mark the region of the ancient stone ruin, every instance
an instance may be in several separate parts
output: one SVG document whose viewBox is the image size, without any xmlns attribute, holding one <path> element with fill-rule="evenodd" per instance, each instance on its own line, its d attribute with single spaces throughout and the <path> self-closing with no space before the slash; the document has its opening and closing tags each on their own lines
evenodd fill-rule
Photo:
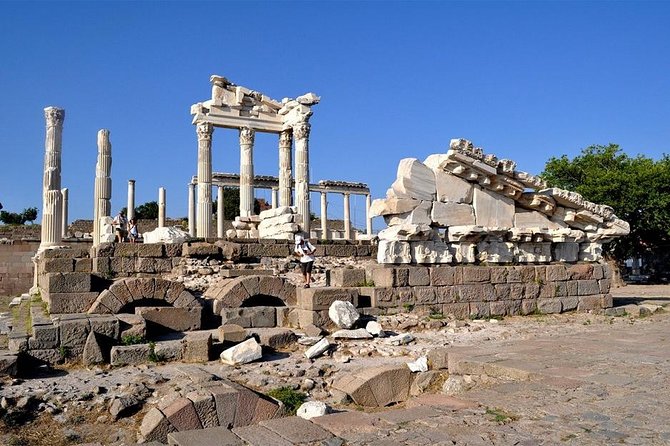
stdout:
<svg viewBox="0 0 670 446">
<path fill-rule="evenodd" d="M 396 180 L 388 190 L 385 199 L 375 200 L 372 205 L 373 216 L 382 216 L 389 227 L 378 234 L 379 240 L 378 262 L 384 264 L 436 264 L 485 262 L 489 264 L 569 262 L 584 261 L 595 262 L 601 259 L 602 244 L 629 233 L 629 224 L 615 216 L 611 207 L 588 202 L 577 193 L 550 187 L 540 178 L 517 170 L 513 161 L 487 154 L 465 139 L 453 139 L 447 153 L 430 155 L 423 163 L 416 159 L 407 158 L 400 161 Z"/>
</svg>

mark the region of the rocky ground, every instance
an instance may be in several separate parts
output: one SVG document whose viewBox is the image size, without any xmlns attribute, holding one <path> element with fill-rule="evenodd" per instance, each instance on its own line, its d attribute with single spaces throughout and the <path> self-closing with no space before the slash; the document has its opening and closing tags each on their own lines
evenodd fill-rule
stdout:
<svg viewBox="0 0 670 446">
<path fill-rule="evenodd" d="M 402 314 L 377 318 L 383 328 L 393 334 L 410 333 L 415 340 L 406 345 L 391 345 L 388 338 L 376 338 L 368 340 L 338 340 L 336 348 L 327 355 L 309 361 L 302 354 L 307 347 L 297 344 L 290 350 L 266 354 L 261 361 L 236 367 L 223 365 L 217 361 L 196 365 L 208 372 L 237 381 L 264 393 L 274 388 L 288 386 L 307 393 L 310 399 L 324 401 L 334 407 L 352 407 L 344 395 L 330 387 L 333 379 L 341 373 L 361 367 L 413 361 L 436 347 L 471 347 L 494 346 L 500 343 L 521 343 L 540 338 L 559 338 L 578 334 L 601 333 L 604 329 L 615 333 L 625 327 L 653 325 L 670 317 L 662 312 L 649 317 L 636 317 L 626 314 L 611 316 L 582 313 L 558 314 L 486 320 L 456 321 L 445 319 L 435 314 L 433 318 Z M 139 424 L 148 407 L 165 396 L 192 385 L 193 364 L 152 364 L 120 368 L 98 367 L 90 369 L 68 364 L 49 370 L 37 370 L 33 375 L 19 379 L 8 379 L 0 384 L 0 406 L 4 415 L 0 424 L 0 444 L 15 445 L 65 445 L 97 441 L 109 445 L 134 444 Z M 488 388 L 497 380 L 485 375 L 473 375 L 450 380 L 445 371 L 434 373 L 412 391 L 460 393 L 471 389 Z M 649 302 L 663 305 L 670 302 L 670 286 L 630 286 L 613 290 L 618 303 Z M 142 395 L 144 404 L 119 414 L 118 397 L 129 394 Z"/>
</svg>

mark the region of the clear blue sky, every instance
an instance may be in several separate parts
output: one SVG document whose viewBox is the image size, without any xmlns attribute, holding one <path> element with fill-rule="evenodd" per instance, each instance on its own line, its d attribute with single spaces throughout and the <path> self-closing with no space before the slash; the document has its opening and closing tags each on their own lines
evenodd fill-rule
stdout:
<svg viewBox="0 0 670 446">
<path fill-rule="evenodd" d="M 550 156 L 565 154 L 571 157 L 590 144 L 618 143 L 631 156 L 640 153 L 656 159 L 670 151 L 670 4 L 665 2 L 302 2 L 145 2 L 0 2 L 0 202 L 10 211 L 41 205 L 45 123 L 42 108 L 52 105 L 66 108 L 63 142 L 63 186 L 70 189 L 70 218 L 92 218 L 97 130 L 110 129 L 113 148 L 113 211 L 125 205 L 128 178 L 137 179 L 137 204 L 157 199 L 158 187 L 167 187 L 169 217 L 187 215 L 187 182 L 196 173 L 197 141 L 189 110 L 191 104 L 209 99 L 209 76 L 214 73 L 278 99 L 313 91 L 323 98 L 314 110 L 310 151 L 312 180 L 329 179 L 367 182 L 377 198 L 392 184 L 399 159 L 445 152 L 451 138 L 465 137 L 491 153 L 517 161 L 518 168 L 537 175 Z M 214 132 L 213 170 L 239 172 L 237 132 L 221 129 Z M 254 155 L 257 174 L 278 175 L 277 137 L 258 136 Z M 354 224 L 364 227 L 364 199 L 352 199 Z M 330 196 L 329 216 L 342 218 L 341 197 Z M 312 196 L 313 212 L 319 213 L 319 198 Z"/>
</svg>

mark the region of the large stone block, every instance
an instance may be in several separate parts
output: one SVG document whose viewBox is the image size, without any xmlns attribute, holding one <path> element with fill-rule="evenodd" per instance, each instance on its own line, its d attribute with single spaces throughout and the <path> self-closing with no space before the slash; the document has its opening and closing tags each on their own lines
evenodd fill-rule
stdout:
<svg viewBox="0 0 670 446">
<path fill-rule="evenodd" d="M 479 187 L 475 187 L 473 197 L 473 206 L 475 213 L 475 217 L 476 225 L 487 227 L 510 228 L 514 227 L 514 223 L 515 205 L 513 200 Z"/>
<path fill-rule="evenodd" d="M 59 321 L 60 339 L 61 346 L 70 348 L 75 347 L 82 347 L 85 345 L 86 339 L 90 330 L 90 322 L 86 315 L 80 314 L 82 315 L 73 315 L 68 318 L 63 318 Z"/>
<path fill-rule="evenodd" d="M 466 284 L 456 286 L 459 298 L 459 302 L 494 301 L 496 298 L 495 290 L 492 284 Z"/>
<path fill-rule="evenodd" d="M 233 433 L 226 428 L 222 427 L 210 427 L 212 428 L 201 430 L 190 430 L 182 432 L 172 432 L 167 435 L 167 443 L 171 446 L 243 446 L 245 443 Z"/>
<path fill-rule="evenodd" d="M 454 175 L 442 170 L 434 170 L 436 184 L 437 200 L 441 202 L 466 203 L 472 203 L 473 188 L 472 184 Z"/>
<path fill-rule="evenodd" d="M 70 272 L 68 273 L 47 273 L 45 276 L 44 291 L 51 293 L 70 293 L 91 292 L 91 274 L 78 272 Z"/>
<path fill-rule="evenodd" d="M 111 350 L 111 356 L 110 363 L 114 366 L 119 366 L 146 363 L 148 361 L 151 351 L 149 344 L 136 344 L 138 345 L 120 346 L 113 346 Z"/>
<path fill-rule="evenodd" d="M 33 331 L 33 335 L 28 340 L 28 345 L 29 349 L 48 349 L 57 348 L 59 345 L 59 327 L 51 325 L 35 325 L 32 327 Z"/>
<path fill-rule="evenodd" d="M 186 396 L 193 404 L 194 408 L 203 427 L 205 429 L 219 426 L 218 422 L 218 418 L 216 410 L 216 405 L 212 393 L 207 390 L 203 389 L 189 392 Z"/>
<path fill-rule="evenodd" d="M 250 335 L 255 337 L 261 345 L 277 350 L 286 348 L 294 345 L 298 338 L 296 334 L 292 330 L 284 328 L 256 328 L 249 331 Z"/>
<path fill-rule="evenodd" d="M 418 160 L 413 158 L 406 158 L 401 160 L 398 166 L 397 177 L 391 187 L 396 198 L 411 198 L 431 201 L 435 199 L 436 195 L 436 191 L 435 176 L 432 170 Z"/>
<path fill-rule="evenodd" d="M 344 257 L 354 257 L 356 254 L 356 245 L 340 245 L 335 244 L 331 245 L 325 245 L 325 256 Z"/>
<path fill-rule="evenodd" d="M 579 243 L 571 242 L 561 242 L 557 243 L 552 243 L 552 257 L 554 261 L 563 262 L 577 262 L 579 255 Z"/>
<path fill-rule="evenodd" d="M 534 243 L 518 243 L 515 255 L 518 262 L 523 263 L 543 263 L 552 261 L 551 250 L 551 242 L 536 242 Z"/>
<path fill-rule="evenodd" d="M 568 278 L 566 267 L 563 265 L 550 265 L 546 267 L 546 281 L 560 281 L 567 280 Z"/>
<path fill-rule="evenodd" d="M 48 292 L 44 294 L 51 314 L 74 313 L 84 313 L 89 309 L 98 296 L 99 292 L 69 293 L 54 293 Z"/>
<path fill-rule="evenodd" d="M 470 316 L 470 312 L 469 303 L 447 303 L 442 305 L 442 311 L 444 315 L 453 315 L 457 319 L 465 319 Z"/>
<path fill-rule="evenodd" d="M 284 282 L 280 277 L 263 276 L 259 278 L 259 294 L 270 296 L 280 297 L 284 283 Z"/>
<path fill-rule="evenodd" d="M 177 399 L 171 404 L 162 410 L 169 422 L 179 431 L 186 431 L 196 429 L 202 429 L 202 425 L 199 418 L 192 401 L 187 398 L 182 397 Z"/>
<path fill-rule="evenodd" d="M 392 287 L 376 287 L 372 288 L 359 288 L 359 304 L 361 300 L 361 296 L 370 296 L 370 306 L 373 308 L 378 308 L 391 307 L 395 306 L 395 295 Z"/>
<path fill-rule="evenodd" d="M 321 287 L 319 288 L 303 288 L 297 289 L 298 306 L 302 309 L 309 310 L 326 310 L 330 307 L 332 303 L 338 300 L 352 303 L 352 304 L 357 307 L 358 288 L 352 288 Z"/>
<path fill-rule="evenodd" d="M 368 281 L 374 283 L 374 286 L 379 287 L 392 287 L 394 284 L 394 267 L 385 266 L 387 267 L 374 265 L 372 266 L 366 266 L 366 277 Z"/>
<path fill-rule="evenodd" d="M 539 298 L 537 301 L 537 310 L 541 313 L 547 314 L 556 313 L 560 313 L 562 310 L 562 304 L 561 299 L 557 298 Z"/>
<path fill-rule="evenodd" d="M 360 268 L 337 268 L 330 271 L 330 286 L 337 287 L 354 287 L 363 286 L 366 280 L 365 277 L 365 270 Z"/>
<path fill-rule="evenodd" d="M 237 408 L 238 398 L 238 393 L 236 389 L 222 382 L 221 384 L 208 389 L 213 395 L 215 402 L 219 426 L 224 427 L 229 429 L 234 426 L 235 417 Z"/>
<path fill-rule="evenodd" d="M 430 269 L 427 267 L 412 267 L 408 269 L 408 286 L 426 286 L 430 285 Z"/>
<path fill-rule="evenodd" d="M 187 333 L 183 340 L 183 350 L 182 359 L 186 362 L 205 362 L 209 361 L 210 352 L 212 343 L 212 335 L 208 332 L 195 332 L 191 333 Z"/>
<path fill-rule="evenodd" d="M 140 428 L 140 433 L 141 439 L 145 442 L 159 442 L 163 444 L 167 441 L 167 437 L 169 433 L 176 431 L 175 427 L 171 425 L 166 416 L 157 408 L 153 407 L 147 412 L 142 421 Z"/>
<path fill-rule="evenodd" d="M 409 242 L 405 241 L 400 241 L 380 240 L 378 245 L 377 258 L 377 262 L 381 264 L 406 264 L 411 263 L 412 259 L 411 252 L 411 246 Z"/>
<path fill-rule="evenodd" d="M 411 380 L 411 373 L 406 365 L 400 366 L 387 366 L 368 368 L 339 376 L 333 382 L 332 387 L 348 394 L 358 405 L 383 407 L 395 402 L 400 402 L 408 399 Z"/>
<path fill-rule="evenodd" d="M 469 317 L 473 319 L 480 318 L 487 318 L 491 316 L 490 309 L 490 302 L 470 302 L 469 305 L 470 306 L 469 311 Z"/>
<path fill-rule="evenodd" d="M 475 214 L 472 206 L 468 204 L 464 204 L 449 202 L 445 203 L 443 202 L 437 201 L 433 203 L 430 216 L 433 224 L 440 227 L 475 225 Z"/>
<path fill-rule="evenodd" d="M 477 243 L 478 258 L 481 262 L 494 263 L 512 263 L 517 255 L 517 248 L 515 244 L 510 242 L 488 241 L 485 241 Z"/>
<path fill-rule="evenodd" d="M 156 258 L 163 257 L 164 253 L 164 248 L 163 244 L 159 243 L 145 243 L 141 244 L 136 244 L 137 248 L 137 253 L 138 257 L 147 257 L 151 258 L 152 257 Z"/>
<path fill-rule="evenodd" d="M 448 266 L 440 266 L 436 267 L 430 267 L 430 285 L 435 286 L 450 286 L 455 284 L 455 274 L 457 270 L 456 268 Z"/>
<path fill-rule="evenodd" d="M 212 256 L 216 257 L 220 256 L 221 251 L 217 245 L 209 243 L 203 242 L 187 242 L 182 245 L 182 257 L 205 257 Z"/>
<path fill-rule="evenodd" d="M 578 291 L 578 295 L 582 296 L 598 294 L 600 293 L 600 288 L 597 280 L 577 280 Z"/>
<path fill-rule="evenodd" d="M 245 307 L 243 308 L 223 308 L 221 315 L 223 324 L 235 324 L 245 328 L 258 327 L 276 327 L 276 309 L 273 307 Z"/>
<path fill-rule="evenodd" d="M 59 272 L 63 273 L 74 272 L 74 265 L 75 261 L 71 258 L 56 258 L 52 259 L 44 259 L 41 263 L 41 268 L 44 273 L 55 273 Z"/>
<path fill-rule="evenodd" d="M 474 266 L 467 266 L 462 269 L 463 284 L 476 283 L 486 283 L 490 281 L 491 268 L 483 266 L 484 267 Z"/>
</svg>

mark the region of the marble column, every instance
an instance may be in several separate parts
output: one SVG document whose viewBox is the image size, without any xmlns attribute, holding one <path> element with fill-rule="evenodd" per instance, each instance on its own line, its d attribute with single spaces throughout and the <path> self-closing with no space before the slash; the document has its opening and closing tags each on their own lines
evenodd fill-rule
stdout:
<svg viewBox="0 0 670 446">
<path fill-rule="evenodd" d="M 162 187 L 159 188 L 158 209 L 158 227 L 165 227 L 166 213 L 166 189 Z"/>
<path fill-rule="evenodd" d="M 366 198 L 366 233 L 368 236 L 372 236 L 372 219 L 370 211 L 371 205 L 371 195 L 367 193 Z"/>
<path fill-rule="evenodd" d="M 271 190 L 271 208 L 273 209 L 277 208 L 278 198 L 278 188 L 274 187 Z"/>
<path fill-rule="evenodd" d="M 62 188 L 61 193 L 63 201 L 62 224 L 61 223 L 62 234 L 61 238 L 67 238 L 68 220 L 68 216 L 69 196 L 69 192 L 68 188 Z"/>
<path fill-rule="evenodd" d="M 253 148 L 255 137 L 255 131 L 247 126 L 239 129 L 240 157 L 240 216 L 247 217 L 254 214 L 254 185 Z"/>
<path fill-rule="evenodd" d="M 344 193 L 343 195 L 344 201 L 343 199 L 344 205 L 344 238 L 348 240 L 352 240 L 351 233 L 350 210 L 350 193 Z"/>
<path fill-rule="evenodd" d="M 197 204 L 197 224 L 196 229 L 197 237 L 208 238 L 212 236 L 212 156 L 211 151 L 213 127 L 211 123 L 200 123 L 197 125 L 198 145 L 198 154 L 197 183 L 198 189 Z"/>
<path fill-rule="evenodd" d="M 135 180 L 131 179 L 128 182 L 127 210 L 127 216 L 128 221 L 135 218 Z"/>
<path fill-rule="evenodd" d="M 310 233 L 310 205 L 309 182 L 309 155 L 308 150 L 309 144 L 310 124 L 306 122 L 302 122 L 293 127 L 293 135 L 295 139 L 296 155 L 296 178 L 295 182 L 297 211 L 302 217 L 302 231 L 309 235 Z"/>
<path fill-rule="evenodd" d="M 224 186 L 220 185 L 219 184 L 217 192 L 217 238 L 224 238 L 224 222 L 225 214 L 224 191 Z"/>
<path fill-rule="evenodd" d="M 327 218 L 327 192 L 323 191 L 321 193 L 321 233 L 322 231 L 321 239 L 326 240 L 328 239 Z"/>
<path fill-rule="evenodd" d="M 188 228 L 190 236 L 195 237 L 196 235 L 196 210 L 195 206 L 196 198 L 196 186 L 192 183 L 188 183 Z"/>
<path fill-rule="evenodd" d="M 46 123 L 45 154 L 43 184 L 43 195 L 42 218 L 40 251 L 44 248 L 60 245 L 62 238 L 62 208 L 61 173 L 62 132 L 65 113 L 63 109 L 52 107 L 44 108 Z"/>
<path fill-rule="evenodd" d="M 111 204 L 112 184 L 111 173 L 112 161 L 111 144 L 109 138 L 110 132 L 106 129 L 100 129 L 97 135 L 97 143 L 98 151 L 96 169 L 94 196 L 94 213 L 93 236 L 93 245 L 96 246 L 100 244 L 100 218 L 111 216 Z"/>
<path fill-rule="evenodd" d="M 279 206 L 292 206 L 292 136 L 290 128 L 280 132 L 279 149 Z"/>
</svg>

